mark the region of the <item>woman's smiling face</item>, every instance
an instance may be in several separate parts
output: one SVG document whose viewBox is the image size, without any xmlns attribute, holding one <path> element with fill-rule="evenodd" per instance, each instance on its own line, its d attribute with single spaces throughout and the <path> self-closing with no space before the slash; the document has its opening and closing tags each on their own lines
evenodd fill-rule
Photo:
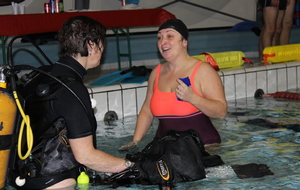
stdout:
<svg viewBox="0 0 300 190">
<path fill-rule="evenodd" d="M 171 28 L 167 28 L 159 31 L 157 35 L 157 40 L 158 38 L 157 45 L 159 50 L 162 56 L 167 60 L 175 55 L 178 55 L 182 49 L 183 47 L 184 49 L 186 40 L 184 39 L 183 38 L 180 33 L 175 30 Z"/>
</svg>

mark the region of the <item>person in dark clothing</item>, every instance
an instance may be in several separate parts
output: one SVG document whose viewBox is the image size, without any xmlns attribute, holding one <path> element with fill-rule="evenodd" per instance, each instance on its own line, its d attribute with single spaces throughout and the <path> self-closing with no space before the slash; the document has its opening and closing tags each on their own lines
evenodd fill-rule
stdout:
<svg viewBox="0 0 300 190">
<path fill-rule="evenodd" d="M 259 0 L 260 6 L 262 7 L 264 24 L 260 34 L 259 43 L 259 59 L 262 60 L 264 59 L 263 54 L 263 50 L 267 47 L 280 45 L 287 44 L 287 43 L 289 36 L 291 24 L 292 16 L 293 16 L 291 12 L 294 12 L 290 9 L 292 8 L 294 4 L 293 0 Z M 288 11 L 286 13 L 287 7 L 289 7 Z M 287 25 L 286 21 L 290 23 Z"/>
<path fill-rule="evenodd" d="M 82 81 L 83 76 L 86 74 L 87 70 L 98 66 L 104 49 L 106 39 L 105 35 L 106 29 L 102 24 L 88 17 L 82 16 L 76 16 L 66 21 L 59 32 L 57 38 L 61 45 L 60 52 L 59 51 L 60 58 L 56 64 L 52 67 L 51 74 L 54 76 L 70 76 L 75 78 L 77 82 L 70 84 L 69 86 L 78 96 L 83 102 L 89 113 L 87 114 L 76 98 L 66 89 L 64 89 L 59 98 L 54 103 L 54 108 L 65 120 L 67 127 L 67 136 L 76 161 L 92 169 L 103 172 L 120 172 L 127 168 L 124 159 L 115 157 L 95 148 L 93 141 L 96 128 L 96 121 L 94 117 L 89 94 L 85 86 Z M 51 188 L 60 188 L 76 184 L 75 183 L 75 179 L 69 178 L 71 179 L 65 179 Z M 89 115 L 92 115 L 92 122 L 89 118 Z"/>
<path fill-rule="evenodd" d="M 60 43 L 59 60 L 50 67 L 49 73 L 54 77 L 64 82 L 68 88 L 56 84 L 57 87 L 52 94 L 42 97 L 43 90 L 37 103 L 36 98 L 32 101 L 38 109 L 28 109 L 33 105 L 28 105 L 27 109 L 32 120 L 31 124 L 34 132 L 35 143 L 33 146 L 32 157 L 35 157 L 35 152 L 37 146 L 43 147 L 41 151 L 44 156 L 40 159 L 41 165 L 40 169 L 36 174 L 36 179 L 31 172 L 31 176 L 26 173 L 26 180 L 25 185 L 14 184 L 17 188 L 24 189 L 55 189 L 59 188 L 70 189 L 74 189 L 78 175 L 80 167 L 86 167 L 101 172 L 113 173 L 120 172 L 128 168 L 133 164 L 130 161 L 110 155 L 100 150 L 95 147 L 96 131 L 97 125 L 88 91 L 82 80 L 88 69 L 98 66 L 105 46 L 106 38 L 106 28 L 99 22 L 91 18 L 84 16 L 76 16 L 68 19 L 63 25 L 57 35 L 57 39 Z M 53 134 L 52 128 L 58 129 L 56 133 L 59 138 L 57 141 L 53 140 L 55 138 L 48 138 L 49 134 Z M 37 82 L 51 81 L 50 76 L 44 76 Z M 39 141 L 45 142 L 42 146 Z M 30 97 L 26 103 L 29 104 Z M 73 170 L 75 172 L 68 172 Z"/>
</svg>

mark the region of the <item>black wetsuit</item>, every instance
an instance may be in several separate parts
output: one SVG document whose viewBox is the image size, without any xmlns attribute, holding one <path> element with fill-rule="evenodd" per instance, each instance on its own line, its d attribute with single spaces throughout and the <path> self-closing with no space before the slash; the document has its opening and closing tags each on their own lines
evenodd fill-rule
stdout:
<svg viewBox="0 0 300 190">
<path fill-rule="evenodd" d="M 73 58 L 69 57 L 63 57 L 51 67 L 50 74 L 64 82 L 68 87 L 68 89 L 48 76 L 42 75 L 37 84 L 32 85 L 32 90 L 27 86 L 22 89 L 30 95 L 26 96 L 26 113 L 30 116 L 32 129 L 34 137 L 34 143 L 32 153 L 33 162 L 28 158 L 24 161 L 19 160 L 14 168 L 10 170 L 9 184 L 13 185 L 18 189 L 43 189 L 53 185 L 65 179 L 72 178 L 76 179 L 80 172 L 79 167 L 82 167 L 76 160 L 68 143 L 68 139 L 75 139 L 92 135 L 95 144 L 95 132 L 97 126 L 88 91 L 82 81 L 83 77 L 87 72 L 85 68 Z M 48 84 L 51 92 L 44 96 L 32 95 L 36 88 L 39 84 Z M 20 187 L 14 181 L 20 174 L 25 175 L 26 183 Z M 31 166 L 38 166 L 35 168 L 41 168 L 33 175 L 29 170 L 30 176 L 26 168 L 34 168 Z M 37 163 L 33 160 L 39 160 Z M 25 168 L 25 174 L 24 172 L 22 168 Z"/>
<path fill-rule="evenodd" d="M 66 76 L 75 78 L 77 82 L 72 82 L 68 84 L 69 88 L 76 93 L 85 106 L 86 110 L 84 108 L 78 100 L 70 91 L 65 88 L 63 88 L 57 100 L 53 100 L 53 108 L 58 116 L 63 117 L 67 125 L 67 137 L 70 139 L 74 139 L 88 136 L 94 134 L 96 127 L 96 122 L 91 104 L 90 97 L 87 89 L 82 81 L 83 76 L 87 73 L 86 69 L 74 59 L 70 57 L 63 57 L 54 65 L 51 71 L 51 74 L 56 77 L 66 77 Z"/>
</svg>

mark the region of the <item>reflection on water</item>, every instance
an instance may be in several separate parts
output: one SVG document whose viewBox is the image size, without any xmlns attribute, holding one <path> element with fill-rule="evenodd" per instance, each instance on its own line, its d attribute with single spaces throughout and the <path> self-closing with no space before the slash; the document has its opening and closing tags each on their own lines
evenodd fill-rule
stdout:
<svg viewBox="0 0 300 190">
<path fill-rule="evenodd" d="M 223 143 L 219 146 L 207 147 L 209 152 L 220 155 L 226 164 L 220 168 L 214 168 L 210 170 L 219 171 L 218 175 L 208 175 L 207 178 L 198 181 L 176 184 L 174 189 L 178 190 L 193 189 L 300 189 L 300 135 L 299 131 L 300 119 L 300 102 L 295 100 L 288 100 L 267 98 L 256 99 L 251 98 L 228 102 L 229 107 L 227 117 L 223 120 L 213 120 L 213 123 L 220 133 Z M 97 140 L 97 148 L 113 155 L 125 158 L 127 152 L 119 152 L 117 148 L 132 140 L 136 117 L 130 117 L 123 120 L 119 119 L 116 126 L 108 126 L 101 122 L 98 123 Z M 236 164 L 246 164 L 248 163 L 267 164 L 274 174 L 260 178 L 252 178 L 240 179 L 233 175 L 225 175 L 230 173 L 228 166 Z M 150 142 L 154 136 L 157 124 L 157 120 L 155 120 L 150 130 L 140 145 L 140 149 Z M 132 185 L 128 187 L 119 187 L 118 190 L 128 190 L 145 189 L 150 190 L 159 189 L 158 186 L 152 186 Z M 95 190 L 110 189 L 110 186 L 90 186 L 89 190 Z"/>
</svg>

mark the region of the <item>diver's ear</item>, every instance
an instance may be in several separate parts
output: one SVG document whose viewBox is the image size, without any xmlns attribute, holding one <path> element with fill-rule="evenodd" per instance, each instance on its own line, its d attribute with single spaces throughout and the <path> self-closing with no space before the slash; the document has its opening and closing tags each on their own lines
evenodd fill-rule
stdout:
<svg viewBox="0 0 300 190">
<path fill-rule="evenodd" d="M 99 47 L 99 48 L 102 54 L 104 51 L 104 46 L 102 42 L 100 40 Z"/>
<path fill-rule="evenodd" d="M 99 46 L 95 43 L 91 41 L 90 40 L 88 44 L 87 42 L 87 46 L 89 54 L 90 56 L 90 53 L 94 53 L 99 51 L 99 49 L 102 54 L 104 50 L 104 47 L 102 43 L 100 42 Z"/>
<path fill-rule="evenodd" d="M 88 55 L 91 55 L 95 50 L 95 43 L 91 41 L 90 40 L 87 44 Z"/>
</svg>

